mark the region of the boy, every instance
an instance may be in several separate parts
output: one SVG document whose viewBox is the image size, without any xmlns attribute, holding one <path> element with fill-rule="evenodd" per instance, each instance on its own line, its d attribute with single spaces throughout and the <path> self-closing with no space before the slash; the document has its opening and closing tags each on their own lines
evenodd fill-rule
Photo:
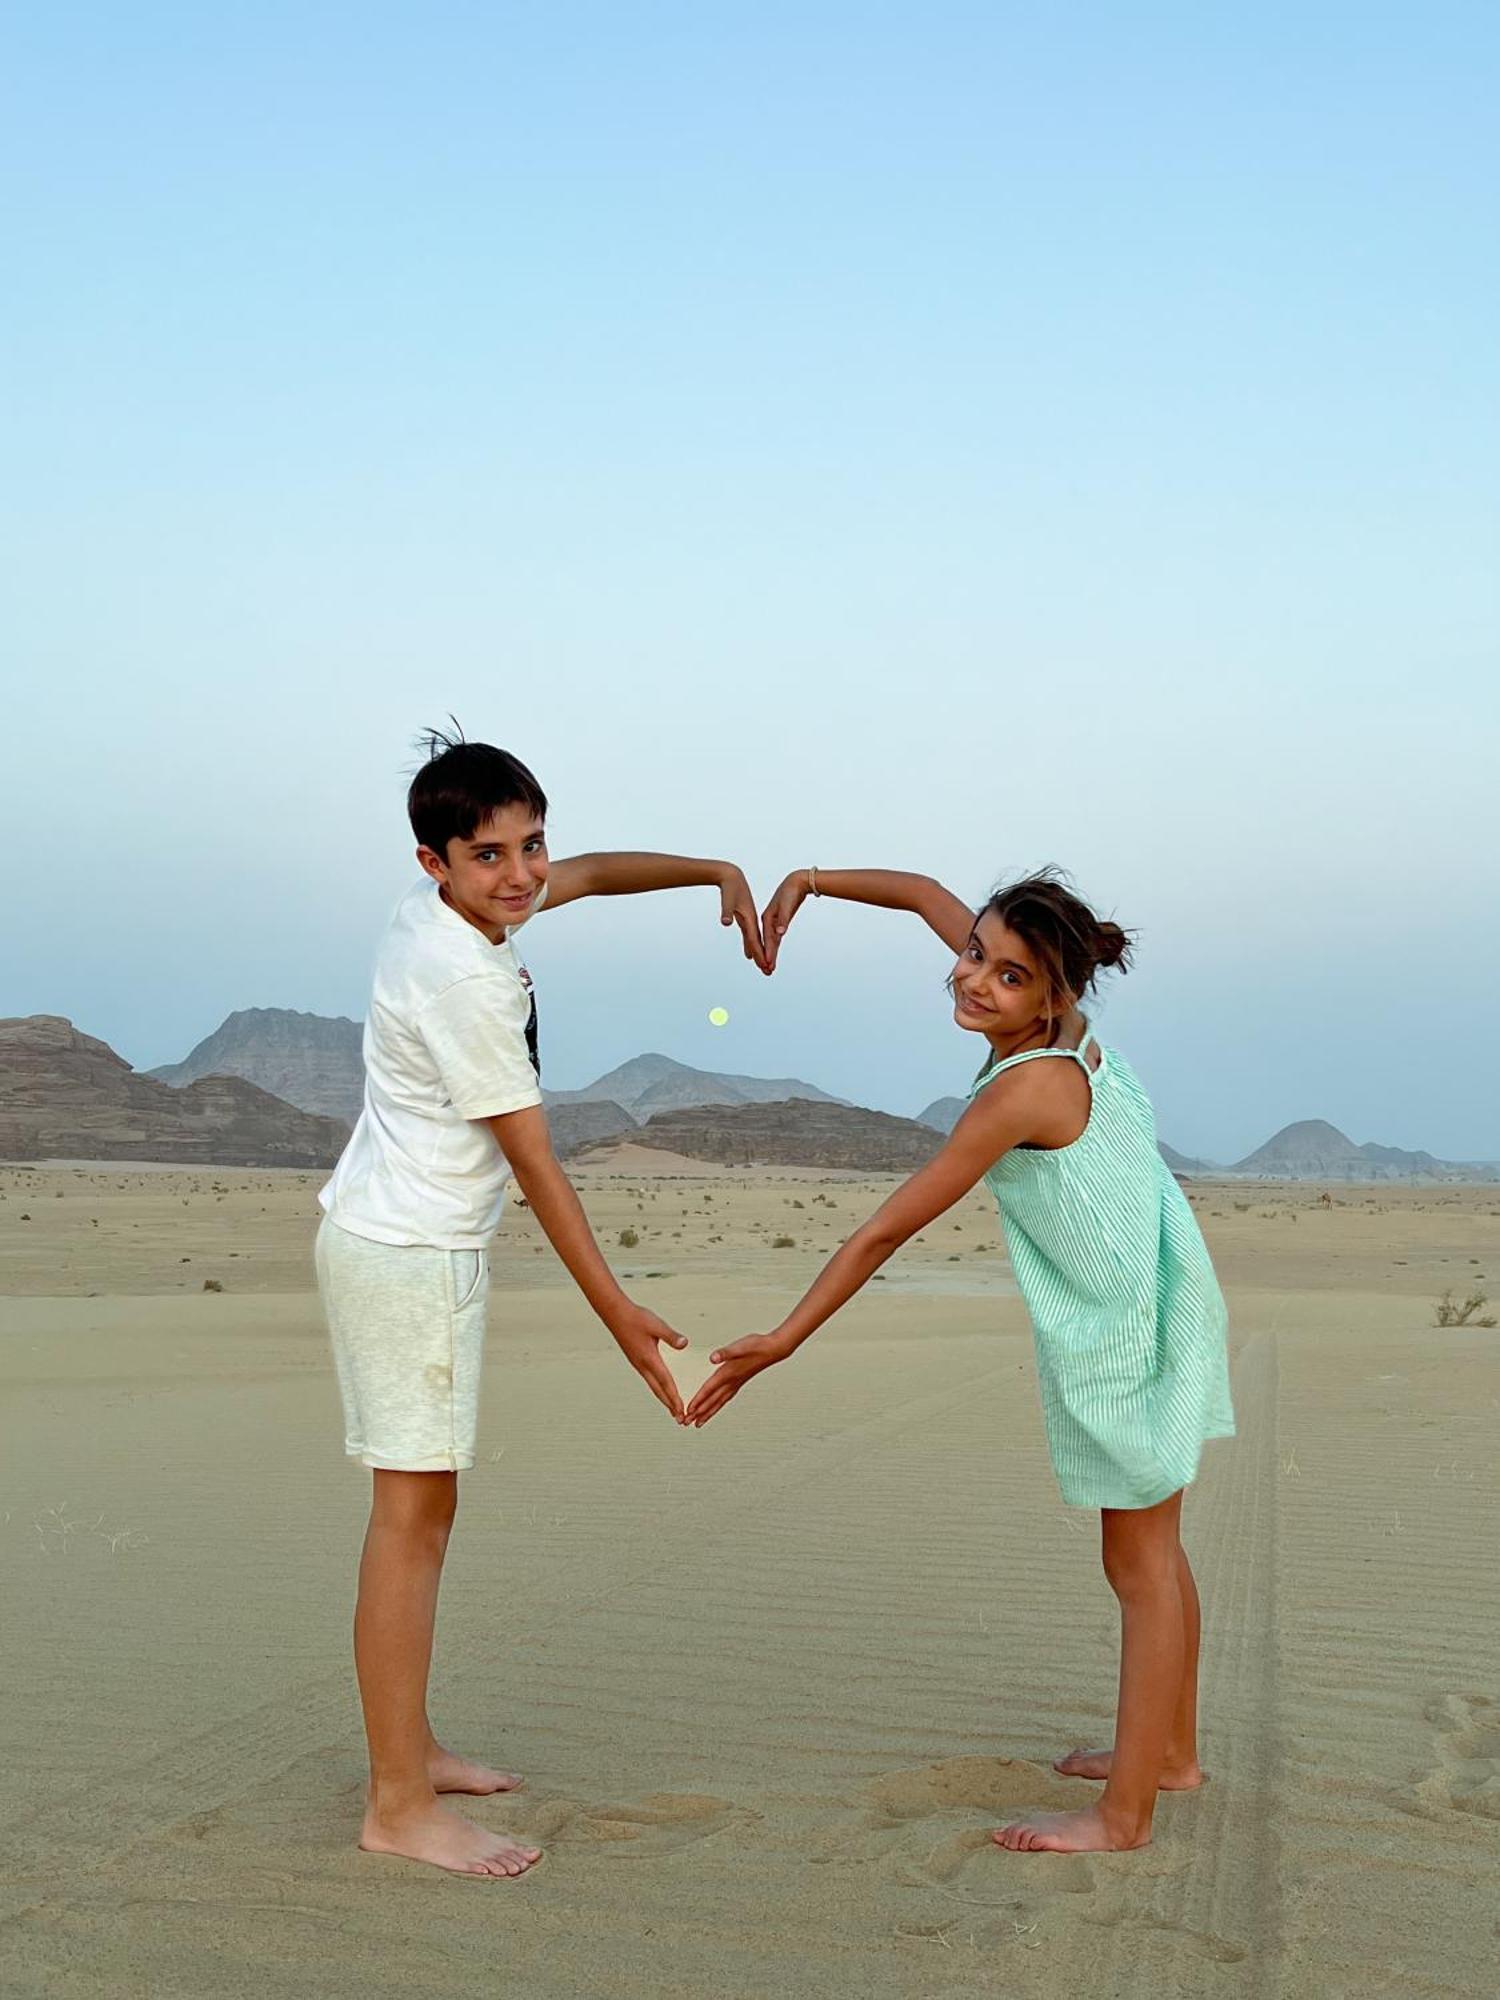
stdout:
<svg viewBox="0 0 1500 2000">
<path fill-rule="evenodd" d="M 468 1875 L 519 1876 L 540 1852 L 481 1827 L 441 1803 L 440 1792 L 495 1793 L 521 1781 L 454 1755 L 436 1741 L 425 1710 L 439 1580 L 455 1511 L 458 1472 L 472 1465 L 488 1279 L 486 1248 L 500 1220 L 505 1182 L 513 1176 L 569 1273 L 654 1396 L 680 1424 L 684 1406 L 657 1344 L 683 1348 L 687 1340 L 623 1293 L 596 1244 L 576 1194 L 552 1151 L 540 1088 L 534 998 L 510 935 L 533 914 L 580 898 L 700 884 L 720 887 L 722 923 L 740 925 L 746 955 L 768 970 L 749 884 L 733 864 L 653 854 L 589 854 L 549 865 L 545 841 L 546 798 L 532 773 L 504 750 L 434 734 L 407 801 L 424 879 L 402 898 L 378 955 L 363 1045 L 367 1077 L 363 1114 L 321 1198 L 317 1267 L 344 1407 L 347 1453 L 373 1468 L 372 1509 L 361 1561 L 354 1629 L 356 1667 L 369 1748 L 370 1782 L 360 1844 L 367 1851 L 403 1855 Z"/>
</svg>

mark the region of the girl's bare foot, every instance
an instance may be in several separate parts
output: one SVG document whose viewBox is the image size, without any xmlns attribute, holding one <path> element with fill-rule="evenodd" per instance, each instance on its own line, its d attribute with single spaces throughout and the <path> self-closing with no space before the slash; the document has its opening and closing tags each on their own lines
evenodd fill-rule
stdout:
<svg viewBox="0 0 1500 2000">
<path fill-rule="evenodd" d="M 1029 1815 L 991 1834 L 995 1843 L 1012 1851 L 1037 1852 L 1123 1851 L 1149 1845 L 1150 1832 L 1132 1832 L 1107 1824 L 1097 1807 L 1073 1812 L 1042 1812 Z"/>
<path fill-rule="evenodd" d="M 1111 1749 L 1089 1749 L 1077 1748 L 1055 1762 L 1053 1768 L 1062 1775 L 1101 1781 L 1106 1780 L 1110 1773 L 1112 1754 Z M 1176 1791 L 1195 1789 L 1202 1785 L 1205 1776 L 1197 1760 L 1164 1766 L 1158 1781 L 1159 1790 Z"/>
<path fill-rule="evenodd" d="M 473 1760 L 465 1759 L 435 1743 L 427 1757 L 427 1774 L 435 1792 L 464 1793 L 474 1795 L 489 1795 L 519 1789 L 525 1781 L 517 1774 L 499 1771 Z"/>
<path fill-rule="evenodd" d="M 481 1876 L 519 1876 L 540 1858 L 541 1850 L 489 1830 L 466 1819 L 433 1798 L 428 1804 L 416 1803 L 397 1811 L 377 1816 L 373 1807 L 367 1809 L 359 1843 L 363 1851 L 407 1857 L 458 1873 Z"/>
</svg>

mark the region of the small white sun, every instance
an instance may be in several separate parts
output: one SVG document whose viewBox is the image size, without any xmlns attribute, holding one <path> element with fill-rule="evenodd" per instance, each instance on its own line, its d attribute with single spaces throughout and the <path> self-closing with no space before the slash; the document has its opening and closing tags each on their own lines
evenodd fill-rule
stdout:
<svg viewBox="0 0 1500 2000">
<path fill-rule="evenodd" d="M 708 1017 L 709 1022 L 716 1027 L 723 1027 L 727 1025 L 730 1019 L 729 1011 L 721 1006 L 716 1006 L 709 1010 Z"/>
</svg>

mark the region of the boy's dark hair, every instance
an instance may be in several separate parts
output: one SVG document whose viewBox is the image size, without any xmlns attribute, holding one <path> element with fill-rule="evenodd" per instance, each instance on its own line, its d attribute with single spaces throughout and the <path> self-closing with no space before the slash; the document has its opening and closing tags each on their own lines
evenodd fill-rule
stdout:
<svg viewBox="0 0 1500 2000">
<path fill-rule="evenodd" d="M 1135 936 L 1111 921 L 1102 921 L 1073 893 L 1062 871 L 1049 867 L 994 891 L 981 914 L 993 913 L 1027 943 L 1049 988 L 1048 1015 L 1060 1014 L 1092 989 L 1099 971 L 1115 967 L 1128 971 Z"/>
<path fill-rule="evenodd" d="M 411 782 L 407 797 L 408 818 L 418 843 L 446 859 L 449 841 L 465 838 L 494 813 L 510 805 L 523 805 L 544 819 L 548 808 L 545 794 L 531 771 L 513 755 L 489 744 L 465 741 L 456 721 L 450 718 L 455 735 L 429 728 L 417 739 L 427 758 Z"/>
</svg>

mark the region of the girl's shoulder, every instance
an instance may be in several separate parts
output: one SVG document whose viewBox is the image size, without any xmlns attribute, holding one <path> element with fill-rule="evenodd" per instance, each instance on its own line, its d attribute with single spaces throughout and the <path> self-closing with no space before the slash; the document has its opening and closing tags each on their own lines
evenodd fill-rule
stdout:
<svg viewBox="0 0 1500 2000">
<path fill-rule="evenodd" d="M 977 1076 L 969 1091 L 970 1110 L 1015 1129 L 1010 1143 L 1048 1148 L 1068 1145 L 1081 1136 L 1091 1119 L 1093 1087 L 1090 1075 L 1085 1074 L 1086 1063 L 1071 1052 L 1035 1052 L 1037 1060 L 1013 1059 Z"/>
<path fill-rule="evenodd" d="M 1067 1090 L 1075 1088 L 1073 1079 L 1095 1078 L 1110 1062 L 1120 1060 L 1091 1034 L 1079 1048 L 1052 1048 L 1027 1050 L 997 1062 L 993 1059 L 982 1066 L 970 1086 L 968 1094 L 971 1099 L 984 1090 L 1010 1082 L 1014 1088 L 1052 1090 L 1060 1084 Z"/>
</svg>

